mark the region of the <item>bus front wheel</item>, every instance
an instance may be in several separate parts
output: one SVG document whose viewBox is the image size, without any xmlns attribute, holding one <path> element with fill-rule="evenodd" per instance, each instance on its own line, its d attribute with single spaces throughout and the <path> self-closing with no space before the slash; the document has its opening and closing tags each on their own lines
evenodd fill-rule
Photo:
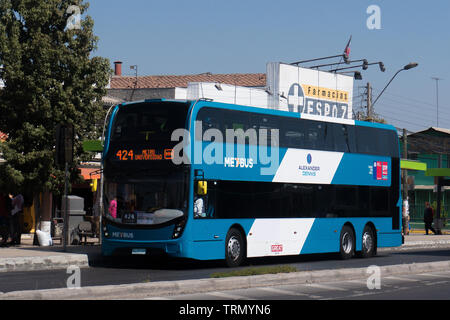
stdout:
<svg viewBox="0 0 450 320">
<path fill-rule="evenodd" d="M 241 232 L 235 228 L 231 228 L 228 232 L 225 243 L 225 257 L 226 263 L 228 267 L 236 267 L 240 265 L 244 260 L 245 248 L 245 244 Z"/>
</svg>

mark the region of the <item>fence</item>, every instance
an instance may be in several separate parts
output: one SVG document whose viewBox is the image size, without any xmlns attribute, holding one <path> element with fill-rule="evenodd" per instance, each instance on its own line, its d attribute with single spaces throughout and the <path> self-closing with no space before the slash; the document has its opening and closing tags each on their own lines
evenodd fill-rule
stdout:
<svg viewBox="0 0 450 320">
<path fill-rule="evenodd" d="M 413 229 L 423 229 L 424 227 L 423 217 L 424 215 L 425 205 L 424 203 L 422 204 L 416 204 L 410 205 L 409 209 L 410 221 L 410 227 Z M 440 214 L 441 218 L 446 218 L 447 221 L 444 222 L 444 228 L 446 229 L 450 229 L 450 224 L 445 222 L 448 222 L 448 219 L 449 205 L 448 205 L 441 206 L 442 209 Z M 435 217 L 436 215 L 436 203 L 432 204 L 434 215 Z"/>
</svg>

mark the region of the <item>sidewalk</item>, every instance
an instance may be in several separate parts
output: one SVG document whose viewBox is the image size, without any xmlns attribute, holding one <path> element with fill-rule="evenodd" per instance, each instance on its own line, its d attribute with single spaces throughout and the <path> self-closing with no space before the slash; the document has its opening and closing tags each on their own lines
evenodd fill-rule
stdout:
<svg viewBox="0 0 450 320">
<path fill-rule="evenodd" d="M 63 252 L 63 247 L 59 244 L 48 247 L 33 246 L 33 234 L 23 234 L 20 246 L 0 247 L 0 272 L 24 271 L 60 269 L 64 269 L 69 266 L 74 265 L 81 267 L 89 267 L 89 262 L 101 258 L 101 252 L 98 238 L 88 238 L 88 245 L 67 246 L 67 251 Z M 405 237 L 405 244 L 401 247 L 406 247 L 423 246 L 427 247 L 432 246 L 450 246 L 450 234 L 442 235 L 425 235 L 424 230 L 416 230 Z"/>
<path fill-rule="evenodd" d="M 71 265 L 75 265 L 81 267 L 88 267 L 90 260 L 101 255 L 99 241 L 99 239 L 93 238 L 88 238 L 88 245 L 67 246 L 66 252 L 64 252 L 62 245 L 58 243 L 56 245 L 47 247 L 33 246 L 33 234 L 23 234 L 21 240 L 21 245 L 17 246 L 0 247 L 0 272 L 23 271 L 45 270 L 58 269 L 64 269 Z"/>
</svg>

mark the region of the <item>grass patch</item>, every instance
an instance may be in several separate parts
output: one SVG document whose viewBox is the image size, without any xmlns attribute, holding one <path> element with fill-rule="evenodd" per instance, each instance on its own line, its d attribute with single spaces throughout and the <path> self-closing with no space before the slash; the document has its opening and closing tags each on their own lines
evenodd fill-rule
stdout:
<svg viewBox="0 0 450 320">
<path fill-rule="evenodd" d="M 256 267 L 235 270 L 228 272 L 218 272 L 211 274 L 210 278 L 218 278 L 238 276 L 246 276 L 255 275 L 272 274 L 283 273 L 298 272 L 297 268 L 289 265 L 285 265 L 281 266 L 261 267 L 256 268 Z"/>
</svg>

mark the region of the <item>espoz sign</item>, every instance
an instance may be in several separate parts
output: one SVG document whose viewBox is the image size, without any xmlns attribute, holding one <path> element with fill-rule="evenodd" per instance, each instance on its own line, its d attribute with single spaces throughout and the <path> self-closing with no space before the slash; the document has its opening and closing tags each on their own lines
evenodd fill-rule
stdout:
<svg viewBox="0 0 450 320">
<path fill-rule="evenodd" d="M 347 119 L 352 119 L 352 109 L 353 77 L 338 74 L 299 67 L 281 63 L 268 63 L 267 68 L 267 86 L 272 94 L 269 103 L 269 107 L 292 112 L 315 115 Z"/>
</svg>

